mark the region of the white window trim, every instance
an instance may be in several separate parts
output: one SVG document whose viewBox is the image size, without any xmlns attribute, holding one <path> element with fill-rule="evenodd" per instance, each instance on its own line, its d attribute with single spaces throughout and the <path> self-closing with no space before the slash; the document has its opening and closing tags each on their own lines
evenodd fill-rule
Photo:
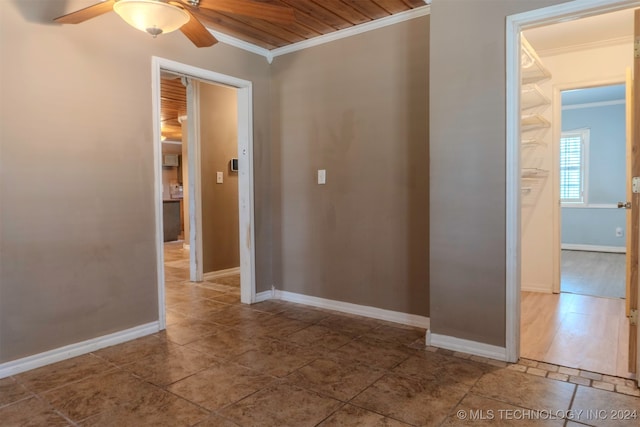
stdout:
<svg viewBox="0 0 640 427">
<path fill-rule="evenodd" d="M 561 134 L 561 139 L 565 137 L 565 135 L 572 134 L 580 134 L 583 145 L 581 165 L 582 163 L 582 193 L 583 191 L 582 201 L 566 202 L 560 199 L 561 207 L 586 207 L 589 205 L 588 200 L 589 190 L 588 192 L 589 176 L 589 157 L 590 135 L 590 128 L 583 128 L 574 130 L 564 131 Z M 558 149 L 560 149 L 561 143 L 558 144 Z"/>
</svg>

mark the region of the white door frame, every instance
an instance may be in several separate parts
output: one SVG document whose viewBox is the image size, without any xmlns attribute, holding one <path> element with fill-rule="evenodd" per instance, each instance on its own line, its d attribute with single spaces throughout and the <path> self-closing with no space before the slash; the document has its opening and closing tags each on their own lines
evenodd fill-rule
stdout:
<svg viewBox="0 0 640 427">
<path fill-rule="evenodd" d="M 520 156 L 520 32 L 528 28 L 556 23 L 563 20 L 580 18 L 640 6 L 640 0 L 583 0 L 569 2 L 508 16 L 506 22 L 506 261 L 506 357 L 508 362 L 517 362 L 520 351 L 520 306 L 521 270 L 520 189 L 521 185 Z"/>
<path fill-rule="evenodd" d="M 248 304 L 255 302 L 256 285 L 255 268 L 254 182 L 253 175 L 253 103 L 251 82 L 193 66 L 154 56 L 152 60 L 152 95 L 154 152 L 156 245 L 159 321 L 160 329 L 166 329 L 165 309 L 164 266 L 162 200 L 162 152 L 160 108 L 161 104 L 160 94 L 161 71 L 166 71 L 208 82 L 237 88 L 238 106 L 238 160 L 239 226 L 241 286 L 241 302 Z M 196 213 L 200 210 L 200 184 L 199 173 L 200 155 L 199 138 L 193 138 L 193 151 L 189 151 L 189 164 L 195 166 L 189 170 L 194 179 L 189 180 L 190 203 Z M 191 226 L 191 236 L 202 235 L 202 222 L 197 220 Z M 197 121 L 188 117 L 188 126 L 196 130 Z M 201 214 L 195 216 L 201 219 Z"/>
</svg>

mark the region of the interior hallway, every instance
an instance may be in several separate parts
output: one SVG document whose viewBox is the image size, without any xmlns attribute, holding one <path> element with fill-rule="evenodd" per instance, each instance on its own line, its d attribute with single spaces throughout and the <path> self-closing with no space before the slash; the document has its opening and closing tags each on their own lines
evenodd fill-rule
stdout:
<svg viewBox="0 0 640 427">
<path fill-rule="evenodd" d="M 185 282 L 188 266 L 180 243 L 167 244 L 166 256 L 167 330 L 156 334 L 0 380 L 0 418 L 2 425 L 91 426 L 353 426 L 387 426 L 484 424 L 477 420 L 463 419 L 474 410 L 492 411 L 498 420 L 501 416 L 531 409 L 561 411 L 570 409 L 635 410 L 640 406 L 640 393 L 630 380 L 525 360 L 513 365 L 424 346 L 424 330 L 273 300 L 247 306 L 239 304 L 238 276 L 195 285 Z M 552 419 L 547 425 L 570 425 L 567 419 Z"/>
</svg>

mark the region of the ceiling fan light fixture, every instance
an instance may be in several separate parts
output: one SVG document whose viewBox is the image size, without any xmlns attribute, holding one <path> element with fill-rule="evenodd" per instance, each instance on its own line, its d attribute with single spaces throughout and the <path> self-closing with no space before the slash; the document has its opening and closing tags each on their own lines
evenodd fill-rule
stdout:
<svg viewBox="0 0 640 427">
<path fill-rule="evenodd" d="M 179 7 L 156 0 L 120 0 L 114 4 L 113 9 L 122 19 L 130 25 L 139 30 L 150 34 L 155 38 L 158 34 L 168 33 L 177 30 L 189 21 L 190 17 L 189 14 Z"/>
</svg>

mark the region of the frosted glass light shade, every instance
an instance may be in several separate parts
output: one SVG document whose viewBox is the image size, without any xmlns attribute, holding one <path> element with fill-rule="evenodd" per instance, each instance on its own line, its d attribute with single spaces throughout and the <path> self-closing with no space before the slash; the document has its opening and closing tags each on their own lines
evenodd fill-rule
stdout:
<svg viewBox="0 0 640 427">
<path fill-rule="evenodd" d="M 172 32 L 178 29 L 183 25 L 188 22 L 190 18 L 189 14 L 180 8 L 157 0 L 120 0 L 114 4 L 113 9 L 122 19 L 135 28 L 148 33 L 155 37 L 159 34 Z"/>
</svg>

